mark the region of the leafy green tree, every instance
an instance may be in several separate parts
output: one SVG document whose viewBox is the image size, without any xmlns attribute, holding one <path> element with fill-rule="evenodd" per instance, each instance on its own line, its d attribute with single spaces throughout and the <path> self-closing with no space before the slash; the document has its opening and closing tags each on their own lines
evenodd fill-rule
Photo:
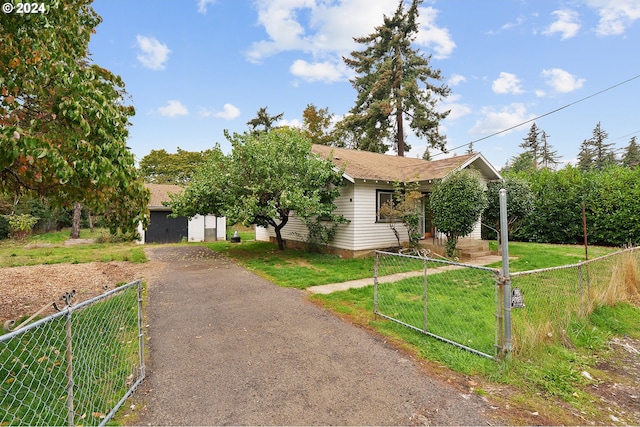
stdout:
<svg viewBox="0 0 640 427">
<path fill-rule="evenodd" d="M 331 125 L 331 121 L 334 116 L 327 108 L 318 109 L 314 104 L 308 104 L 303 113 L 303 128 L 307 137 L 310 139 L 313 144 L 325 145 L 329 146 L 333 144 L 333 136 L 330 130 Z"/>
<path fill-rule="evenodd" d="M 272 116 L 267 112 L 267 107 L 261 107 L 257 112 L 256 117 L 248 121 L 247 124 L 250 128 L 252 133 L 269 132 L 273 128 L 275 123 L 283 117 L 284 113 L 282 113 Z"/>
<path fill-rule="evenodd" d="M 629 168 L 634 168 L 640 165 L 640 149 L 638 146 L 635 135 L 630 140 L 628 145 L 625 149 L 622 159 L 622 165 Z"/>
<path fill-rule="evenodd" d="M 533 171 L 534 156 L 531 152 L 526 151 L 512 157 L 507 164 L 501 170 L 502 173 L 518 173 L 522 172 Z"/>
<path fill-rule="evenodd" d="M 206 150 L 199 152 L 192 152 L 184 150 L 178 147 L 176 153 L 168 153 L 165 149 L 153 150 L 147 155 L 143 157 L 139 164 L 139 169 L 146 183 L 186 185 L 192 177 L 195 170 L 204 163 L 211 154 L 211 150 Z"/>
<path fill-rule="evenodd" d="M 487 206 L 482 215 L 483 222 L 499 232 L 500 228 L 500 216 L 499 191 L 503 188 L 507 190 L 507 216 L 508 232 L 510 236 L 514 232 L 533 209 L 534 199 L 534 195 L 527 181 L 515 175 L 506 175 L 503 181 L 491 182 L 487 183 Z"/>
<path fill-rule="evenodd" d="M 534 204 L 532 212 L 524 218 L 520 227 L 514 234 L 514 240 L 522 240 L 549 243 L 567 243 L 572 244 L 579 243 L 583 240 L 582 211 L 582 202 L 586 200 L 588 190 L 583 173 L 576 167 L 569 166 L 557 171 L 546 169 L 520 174 L 519 177 L 527 180 L 534 195 Z"/>
<path fill-rule="evenodd" d="M 588 212 L 589 241 L 594 244 L 617 246 L 628 245 L 640 245 L 640 168 L 631 169 L 614 165 L 601 170 L 587 172 L 586 182 L 590 182 L 586 203 Z"/>
<path fill-rule="evenodd" d="M 3 15 L 0 24 L 0 178 L 5 189 L 15 193 L 31 190 L 48 197 L 51 202 L 69 208 L 74 202 L 83 203 L 96 212 L 119 208 L 125 199 L 129 205 L 120 210 L 134 216 L 113 215 L 115 228 L 128 227 L 145 218 L 148 194 L 138 176 L 133 156 L 124 144 L 128 135 L 129 118 L 136 112 L 127 103 L 127 95 L 121 78 L 87 60 L 88 39 L 101 19 L 91 8 L 89 0 L 50 3 L 47 14 Z"/>
<path fill-rule="evenodd" d="M 281 231 L 293 213 L 302 220 L 321 218 L 333 219 L 334 201 L 339 195 L 338 187 L 342 182 L 342 175 L 328 159 L 322 159 L 312 154 L 310 141 L 299 129 L 279 128 L 267 132 L 226 135 L 232 146 L 232 153 L 226 157 L 217 147 L 210 159 L 195 175 L 183 195 L 173 198 L 171 205 L 175 215 L 215 214 L 227 217 L 230 223 L 254 224 L 274 227 L 279 249 L 284 249 Z"/>
<path fill-rule="evenodd" d="M 446 250 L 447 256 L 454 256 L 458 239 L 472 232 L 487 204 L 487 199 L 477 172 L 465 169 L 450 175 L 435 185 L 430 197 L 430 202 L 433 215 L 433 222 L 437 230 L 442 232 L 447 236 Z"/>
<path fill-rule="evenodd" d="M 404 0 L 400 0 L 398 7 L 392 17 L 384 16 L 384 23 L 368 36 L 353 39 L 366 47 L 362 50 L 352 52 L 350 58 L 344 58 L 345 63 L 358 74 L 351 82 L 357 92 L 357 98 L 354 106 L 341 122 L 342 135 L 352 133 L 349 140 L 357 142 L 356 149 L 385 153 L 390 145 L 384 142 L 389 139 L 400 157 L 411 147 L 405 142 L 404 121 L 406 120 L 417 136 L 426 138 L 428 145 L 444 150 L 445 146 L 445 137 L 439 133 L 439 122 L 448 116 L 449 111 L 438 112 L 435 107 L 439 100 L 449 95 L 450 89 L 444 84 L 438 86 L 430 82 L 443 80 L 440 70 L 430 67 L 431 56 L 426 57 L 410 45 L 418 32 L 418 8 L 423 0 L 412 0 L 410 7 L 405 11 Z"/>
</svg>

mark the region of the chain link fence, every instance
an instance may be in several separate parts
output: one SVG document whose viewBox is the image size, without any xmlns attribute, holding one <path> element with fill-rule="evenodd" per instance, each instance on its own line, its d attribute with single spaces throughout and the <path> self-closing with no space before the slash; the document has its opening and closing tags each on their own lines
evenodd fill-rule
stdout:
<svg viewBox="0 0 640 427">
<path fill-rule="evenodd" d="M 498 331 L 501 313 L 497 285 L 500 270 L 430 258 L 378 251 L 375 255 L 374 280 L 374 313 L 420 332 L 450 343 L 486 357 L 494 358 L 498 351 L 500 335 Z"/>
<path fill-rule="evenodd" d="M 512 293 L 518 297 L 520 303 L 512 308 L 513 350 L 515 354 L 525 355 L 540 345 L 551 341 L 560 340 L 570 345 L 567 333 L 571 322 L 589 316 L 596 307 L 603 305 L 613 305 L 620 302 L 640 303 L 638 288 L 640 281 L 640 246 L 572 265 L 513 273 L 511 275 Z"/>
<path fill-rule="evenodd" d="M 67 293 L 63 297 L 67 305 L 57 313 L 0 337 L 0 425 L 103 425 L 113 417 L 118 409 L 144 378 L 144 343 L 142 327 L 142 283 L 138 280 L 76 305 L 70 305 L 72 294 Z"/>
</svg>

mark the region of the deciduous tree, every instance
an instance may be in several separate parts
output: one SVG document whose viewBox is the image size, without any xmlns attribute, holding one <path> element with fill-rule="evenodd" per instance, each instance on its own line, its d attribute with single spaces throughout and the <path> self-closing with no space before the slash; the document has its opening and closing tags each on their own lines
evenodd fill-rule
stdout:
<svg viewBox="0 0 640 427">
<path fill-rule="evenodd" d="M 176 153 L 168 153 L 165 149 L 153 150 L 147 155 L 143 157 L 139 164 L 140 171 L 145 181 L 149 183 L 164 184 L 186 185 L 193 175 L 196 169 L 206 162 L 207 158 L 211 155 L 211 150 L 206 150 L 199 152 L 192 152 L 184 150 L 178 147 Z"/>
<path fill-rule="evenodd" d="M 458 239 L 472 232 L 474 227 L 487 204 L 486 196 L 477 172 L 465 169 L 450 175 L 435 185 L 430 197 L 430 201 L 433 217 L 433 222 L 437 230 L 443 232 L 447 238 L 446 250 L 449 257 L 454 255 Z"/>
<path fill-rule="evenodd" d="M 194 177 L 182 196 L 174 197 L 171 205 L 175 215 L 215 214 L 227 217 L 229 222 L 274 227 L 279 249 L 284 249 L 281 231 L 293 213 L 299 218 L 332 218 L 335 198 L 339 195 L 338 187 L 342 182 L 342 175 L 328 159 L 322 159 L 311 153 L 311 143 L 301 130 L 289 128 L 279 128 L 267 132 L 226 135 L 232 146 L 232 153 L 226 156 L 217 148 L 212 158 Z"/>
</svg>

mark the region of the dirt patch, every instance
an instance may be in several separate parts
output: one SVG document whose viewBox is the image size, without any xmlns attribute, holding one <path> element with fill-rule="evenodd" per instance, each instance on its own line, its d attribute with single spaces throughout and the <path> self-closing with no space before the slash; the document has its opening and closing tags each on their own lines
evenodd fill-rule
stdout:
<svg viewBox="0 0 640 427">
<path fill-rule="evenodd" d="M 315 271 L 322 271 L 322 270 L 314 266 L 307 261 L 303 259 L 287 259 L 286 261 L 288 265 L 289 264 L 293 265 L 307 268 L 311 269 Z"/>
<path fill-rule="evenodd" d="M 610 352 L 596 364 L 597 373 L 595 372 L 588 391 L 593 395 L 599 397 L 609 413 L 610 421 L 615 424 L 640 425 L 640 340 L 625 337 L 612 339 L 610 343 Z"/>
<path fill-rule="evenodd" d="M 158 274 L 162 263 L 154 262 L 149 262 L 142 264 L 118 261 L 109 263 L 96 262 L 81 264 L 65 264 L 43 265 L 0 268 L 0 322 L 17 319 L 24 316 L 30 316 L 46 305 L 60 300 L 60 296 L 66 292 L 77 291 L 73 302 L 77 303 L 99 295 L 109 289 L 113 289 L 116 285 L 129 282 L 139 278 L 147 280 L 154 274 Z M 53 307 L 43 311 L 42 317 L 54 313 Z"/>
</svg>

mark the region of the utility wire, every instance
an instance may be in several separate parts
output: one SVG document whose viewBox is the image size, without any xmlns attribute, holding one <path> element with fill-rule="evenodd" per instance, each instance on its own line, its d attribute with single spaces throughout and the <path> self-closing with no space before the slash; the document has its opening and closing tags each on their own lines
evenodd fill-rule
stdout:
<svg viewBox="0 0 640 427">
<path fill-rule="evenodd" d="M 556 109 L 546 113 L 525 121 L 518 124 L 483 137 L 453 148 L 447 151 L 453 151 L 490 138 L 509 131 L 526 124 L 555 113 L 574 105 L 596 96 L 639 78 L 640 78 L 640 74 L 635 76 L 607 88 L 575 101 Z M 444 152 L 433 154 L 431 157 L 435 157 L 446 153 Z"/>
</svg>

